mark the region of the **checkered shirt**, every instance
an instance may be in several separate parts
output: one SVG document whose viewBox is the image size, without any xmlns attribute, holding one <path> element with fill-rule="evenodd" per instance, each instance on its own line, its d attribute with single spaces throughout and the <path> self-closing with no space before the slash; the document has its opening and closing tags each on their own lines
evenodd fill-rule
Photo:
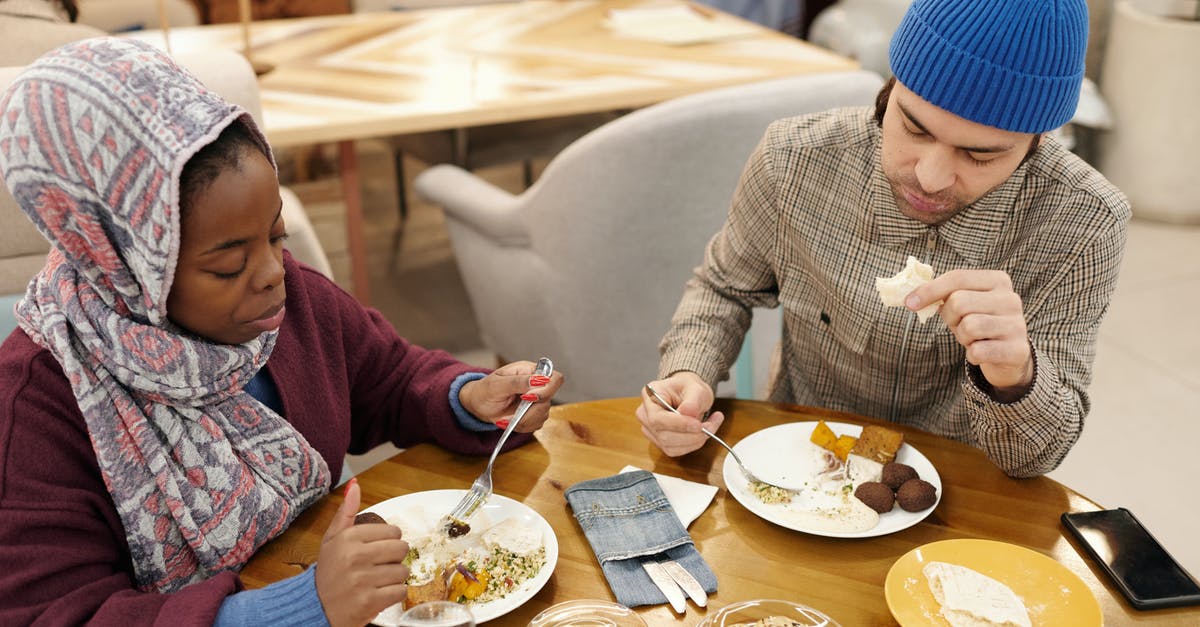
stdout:
<svg viewBox="0 0 1200 627">
<path fill-rule="evenodd" d="M 660 377 L 683 370 L 695 371 L 712 385 L 726 374 L 737 356 L 754 307 L 783 307 L 783 330 L 769 399 L 856 413 L 912 426 L 974 445 L 1010 476 L 1031 478 L 1056 468 L 1079 436 L 1089 407 L 1088 395 L 1097 332 L 1117 280 L 1131 210 L 1122 194 L 1091 167 L 1054 141 L 1047 141 L 1008 180 L 950 220 L 934 228 L 901 215 L 881 166 L 881 133 L 870 110 L 856 107 L 787 119 L 773 123 L 747 163 L 723 229 L 712 238 L 661 343 Z M 990 398 L 985 381 L 939 316 L 921 325 L 908 309 L 881 306 L 874 278 L 895 275 L 910 254 L 933 266 L 936 274 L 960 267 L 1007 271 L 1022 300 L 1035 361 L 1034 384 L 1024 397 L 1006 404 Z"/>
</svg>

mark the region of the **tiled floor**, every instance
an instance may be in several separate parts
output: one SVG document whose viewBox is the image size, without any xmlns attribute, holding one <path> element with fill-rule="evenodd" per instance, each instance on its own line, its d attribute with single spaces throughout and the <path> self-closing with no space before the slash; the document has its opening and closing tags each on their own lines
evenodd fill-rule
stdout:
<svg viewBox="0 0 1200 627">
<path fill-rule="evenodd" d="M 1192 483 L 1200 478 L 1200 333 L 1195 326 L 1200 305 L 1200 227 L 1178 227 L 1134 220 L 1118 289 L 1101 332 L 1092 395 L 1093 406 L 1080 441 L 1052 477 L 1106 507 L 1125 507 L 1133 511 L 1190 572 L 1200 575 L 1200 542 L 1193 530 L 1200 515 L 1200 490 Z M 419 202 L 414 203 L 398 265 L 388 268 L 388 247 L 395 218 L 393 193 L 385 178 L 391 174 L 381 159 L 363 161 L 364 172 L 375 177 L 366 191 L 371 270 L 375 303 L 406 337 L 428 347 L 446 348 L 468 362 L 491 365 L 493 356 L 481 345 L 457 271 L 439 210 Z M 482 173 L 498 184 L 515 192 L 519 187 L 517 169 Z M 358 471 L 391 454 L 386 447 L 350 462 Z M 415 162 L 405 168 L 411 175 L 422 168 Z"/>
<path fill-rule="evenodd" d="M 1125 507 L 1132 511 L 1193 575 L 1200 576 L 1200 541 L 1195 532 L 1200 512 L 1200 491 L 1192 482 L 1200 478 L 1200 333 L 1196 311 L 1200 310 L 1200 227 L 1183 227 L 1133 220 L 1119 284 L 1101 332 L 1091 394 L 1093 404 L 1082 437 L 1060 467 L 1050 476 L 1106 507 Z"/>
</svg>

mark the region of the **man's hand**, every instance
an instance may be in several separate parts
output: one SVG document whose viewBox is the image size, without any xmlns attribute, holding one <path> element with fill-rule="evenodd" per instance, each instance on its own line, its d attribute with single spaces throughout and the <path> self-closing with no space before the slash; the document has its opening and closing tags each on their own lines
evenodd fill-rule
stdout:
<svg viewBox="0 0 1200 627">
<path fill-rule="evenodd" d="M 984 377 L 993 388 L 998 401 L 1012 400 L 1024 394 L 1032 384 L 1034 370 L 1033 357 L 1026 326 L 1021 298 L 1013 289 L 1011 279 L 1006 272 L 992 270 L 952 270 L 941 275 L 913 291 L 906 299 L 906 306 L 914 311 L 931 302 L 944 301 L 939 313 L 960 344 L 966 348 L 966 361 L 979 366 Z"/>
<path fill-rule="evenodd" d="M 663 408 L 649 396 L 645 389 L 641 390 L 643 402 L 635 412 L 642 425 L 642 433 L 667 455 L 675 457 L 697 450 L 707 441 L 707 436 L 701 431 L 703 415 L 712 405 L 714 398 L 713 389 L 696 374 L 684 370 L 664 379 L 650 383 L 664 399 L 678 410 L 679 415 Z M 715 432 L 723 422 L 724 416 L 720 411 L 711 415 L 703 425 L 711 432 Z"/>
</svg>

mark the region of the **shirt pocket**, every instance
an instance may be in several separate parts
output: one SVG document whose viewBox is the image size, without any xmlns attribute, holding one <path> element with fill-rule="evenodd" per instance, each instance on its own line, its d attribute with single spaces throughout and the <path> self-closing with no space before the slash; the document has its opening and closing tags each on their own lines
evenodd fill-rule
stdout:
<svg viewBox="0 0 1200 627">
<path fill-rule="evenodd" d="M 865 309 L 852 306 L 847 300 L 836 295 L 830 277 L 816 275 L 798 267 L 789 272 L 780 282 L 780 302 L 784 309 L 785 332 L 801 336 L 791 338 L 792 343 L 808 341 L 811 348 L 819 348 L 825 356 L 834 357 L 844 349 L 858 355 L 862 355 L 866 349 L 878 315 L 872 316 Z M 858 297 L 851 292 L 852 299 Z"/>
</svg>

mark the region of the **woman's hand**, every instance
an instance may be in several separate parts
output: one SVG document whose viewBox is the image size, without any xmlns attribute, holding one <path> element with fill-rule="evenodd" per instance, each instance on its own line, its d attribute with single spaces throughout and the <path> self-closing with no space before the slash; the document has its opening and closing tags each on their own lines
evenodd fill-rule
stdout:
<svg viewBox="0 0 1200 627">
<path fill-rule="evenodd" d="M 680 371 L 665 379 L 649 383 L 664 399 L 678 410 L 678 414 L 665 409 L 652 399 L 643 387 L 642 394 L 643 402 L 635 412 L 642 425 L 642 433 L 668 456 L 676 457 L 697 450 L 706 443 L 707 437 L 701 430 L 702 426 L 707 427 L 710 432 L 716 432 L 725 419 L 721 412 L 713 413 L 705 419 L 705 414 L 713 404 L 714 394 L 710 386 L 695 373 L 687 371 Z"/>
<path fill-rule="evenodd" d="M 317 593 L 331 627 L 360 627 L 367 624 L 383 609 L 405 600 L 410 569 L 402 563 L 409 551 L 409 544 L 401 538 L 401 529 L 389 524 L 367 524 L 355 526 L 354 521 L 360 502 L 360 489 L 355 478 L 346 487 L 345 499 L 323 537 L 315 574 Z"/>
<path fill-rule="evenodd" d="M 522 398 L 535 401 L 516 428 L 517 432 L 533 432 L 542 426 L 548 417 L 551 399 L 564 382 L 563 375 L 556 371 L 549 378 L 534 374 L 535 362 L 519 361 L 504 366 L 494 371 L 485 378 L 469 382 L 460 389 L 459 400 L 463 408 L 482 421 L 495 423 L 502 428 L 506 428 Z"/>
</svg>

